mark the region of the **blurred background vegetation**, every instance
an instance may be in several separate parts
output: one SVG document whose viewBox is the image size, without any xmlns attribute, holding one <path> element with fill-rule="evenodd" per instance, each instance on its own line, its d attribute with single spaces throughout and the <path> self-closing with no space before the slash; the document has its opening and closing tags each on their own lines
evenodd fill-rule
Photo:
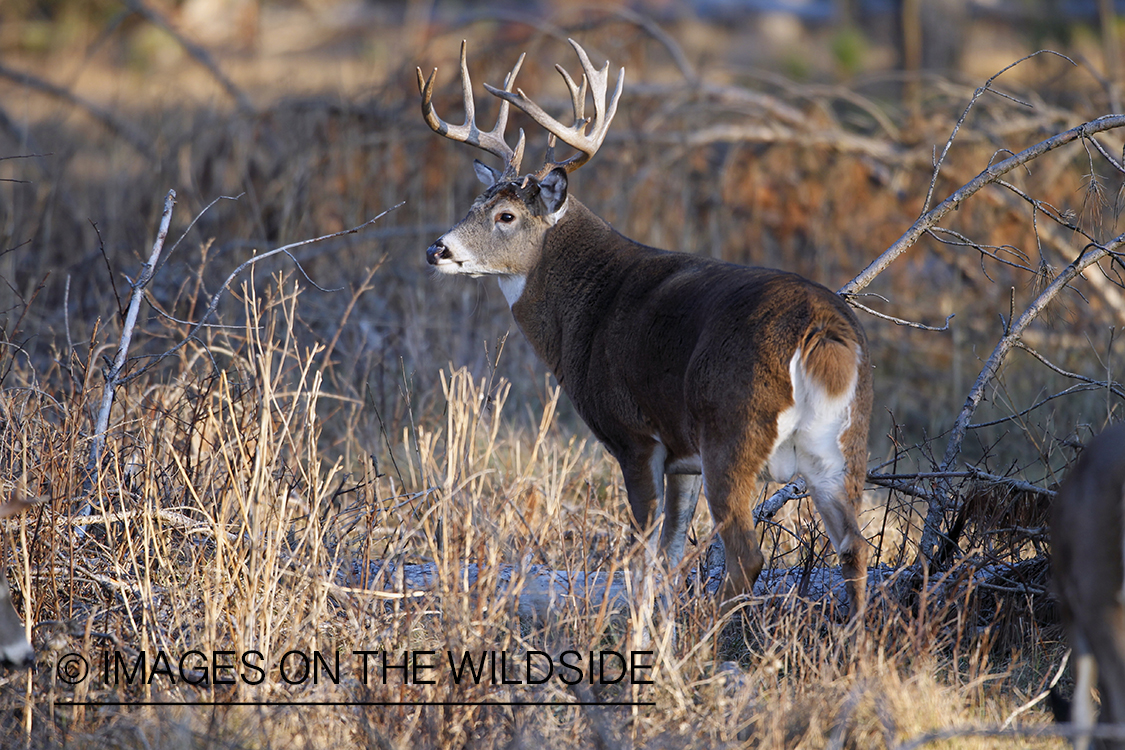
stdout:
<svg viewBox="0 0 1125 750">
<path fill-rule="evenodd" d="M 252 251 L 352 226 L 403 200 L 406 204 L 364 236 L 306 250 L 300 258 L 311 279 L 325 289 L 355 284 L 381 257 L 387 259 L 342 331 L 335 330 L 349 294 L 316 294 L 303 325 L 311 341 L 338 339 L 329 368 L 339 388 L 374 391 L 384 414 L 402 416 L 395 398 L 404 368 L 422 394 L 432 391 L 439 369 L 450 362 L 480 371 L 511 322 L 494 285 L 427 279 L 422 252 L 429 242 L 459 217 L 477 191 L 468 153 L 431 135 L 419 118 L 413 67 L 439 67 L 439 110 L 457 118 L 456 55 L 460 38 L 467 38 L 475 80 L 497 82 L 521 51 L 531 52 L 521 83 L 549 106 L 565 100 L 552 63 L 570 64 L 565 36 L 579 36 L 594 54 L 628 70 L 623 108 L 598 159 L 575 177 L 575 193 L 629 236 L 650 244 L 797 271 L 837 289 L 901 234 L 920 211 L 935 148 L 944 143 L 974 88 L 1007 64 L 1046 45 L 1070 57 L 1039 56 L 1006 73 L 999 83 L 1031 106 L 987 96 L 969 116 L 937 183 L 938 200 L 1001 154 L 1111 110 L 1119 71 L 1102 53 L 1116 48 L 1118 20 L 1111 3 L 941 0 L 897 3 L 853 0 L 786 2 L 489 3 L 202 0 L 175 2 L 10 0 L 0 10 L 0 226 L 3 330 L 33 361 L 57 355 L 66 342 L 88 347 L 94 323 L 112 313 L 111 295 L 149 246 L 166 190 L 177 190 L 179 229 L 218 196 L 242 196 L 208 210 L 158 275 L 152 298 L 171 312 L 184 300 L 183 280 L 197 276 L 208 291 Z M 997 314 L 1034 291 L 1035 278 L 929 239 L 870 290 L 886 295 L 883 311 L 935 324 L 957 312 L 950 332 L 922 334 L 867 319 L 881 378 L 873 454 L 888 456 L 889 414 L 908 442 L 943 431 L 979 368 L 980 348 L 999 337 Z M 1115 234 L 1117 173 L 1093 172 L 1081 153 L 1069 153 L 1026 176 L 1028 193 L 1072 213 L 1107 236 Z M 1036 236 L 1026 207 L 994 195 L 965 206 L 951 226 L 983 244 L 1018 247 L 1035 264 L 1061 262 Z M 1064 321 L 1072 349 L 1104 353 L 1107 318 L 1083 305 Z M 543 379 L 527 345 L 513 336 L 499 365 L 525 400 Z M 1012 372 L 1012 408 L 1026 406 L 1051 376 L 1037 368 L 1028 383 Z M 1054 429 L 1105 418 L 1085 410 Z M 517 115 L 512 127 L 526 126 L 535 150 L 544 138 Z"/>
<path fill-rule="evenodd" d="M 436 107 L 445 120 L 460 121 L 457 51 L 466 38 L 482 123 L 496 112 L 480 84 L 499 82 L 524 50 L 520 86 L 552 113 L 567 112 L 570 101 L 552 65 L 575 69 L 567 36 L 628 76 L 619 112 L 600 154 L 572 178 L 572 192 L 626 235 L 648 244 L 796 271 L 837 290 L 881 253 L 930 207 L 991 164 L 1057 133 L 1121 108 L 1120 5 L 1108 0 L 742 0 L 501 3 L 329 0 L 4 0 L 0 7 L 0 444 L 4 485 L 53 498 L 52 516 L 67 519 L 91 495 L 87 456 L 102 371 L 121 333 L 122 311 L 154 239 L 167 192 L 178 195 L 169 242 L 148 293 L 127 373 L 178 342 L 233 270 L 257 252 L 353 227 L 403 202 L 370 228 L 262 261 L 233 282 L 215 321 L 239 329 L 204 329 L 192 347 L 119 391 L 111 425 L 103 501 L 116 508 L 185 498 L 193 485 L 213 487 L 189 516 L 205 519 L 243 469 L 222 463 L 239 450 L 251 456 L 266 424 L 266 387 L 309 427 L 311 443 L 276 448 L 278 497 L 331 498 L 367 520 L 334 537 L 345 555 L 414 531 L 425 502 L 464 502 L 463 539 L 485 539 L 502 557 L 605 569 L 627 543 L 618 476 L 563 398 L 553 421 L 551 385 L 492 282 L 430 277 L 423 251 L 463 214 L 478 191 L 469 150 L 433 135 L 420 116 L 414 68 L 439 68 Z M 880 276 L 859 302 L 893 316 L 946 329 L 913 329 L 861 312 L 877 370 L 871 466 L 887 473 L 929 471 L 940 463 L 947 432 L 1004 328 L 1084 246 L 1120 235 L 1123 137 L 1114 130 L 1041 157 L 968 201 Z M 1039 629 L 1046 595 L 1043 522 L 1047 496 L 1079 444 L 1120 414 L 1118 329 L 1125 321 L 1120 265 L 1108 259 L 1057 300 L 1023 338 L 1036 351 L 1015 350 L 978 411 L 961 463 L 1033 484 L 1022 489 L 958 478 L 954 505 L 963 554 L 1011 566 L 1018 583 L 974 602 L 976 621 L 951 597 L 953 674 L 962 645 L 988 631 L 971 669 L 988 672 L 988 655 L 1058 643 Z M 129 640 L 144 628 L 101 609 L 102 588 L 76 575 L 65 551 L 81 549 L 90 566 L 136 582 L 150 571 L 119 553 L 130 537 L 106 522 L 106 536 L 77 538 L 64 526 L 45 526 L 22 559 L 53 587 L 36 589 L 35 620 L 79 623 L 78 613 L 96 613 L 100 628 Z M 880 563 L 910 562 L 923 507 L 909 491 L 869 492 L 868 529 Z M 506 454 L 454 470 L 452 416 L 505 400 Z M 767 523 L 764 546 L 776 565 L 813 564 L 825 551 L 780 560 L 807 533 L 799 519 L 786 530 Z M 1033 694 L 1054 665 L 1030 659 L 1013 679 Z M 449 371 L 463 366 L 482 389 L 458 400 L 449 395 Z M 184 590 L 184 612 L 201 601 L 180 567 L 152 565 Z M 528 165 L 546 144 L 542 133 L 517 112 L 510 126 L 529 133 Z M 250 332 L 249 291 L 279 321 Z M 177 538 L 176 557 L 211 564 L 215 552 Z M 1048 47 L 1005 72 L 965 115 L 976 88 L 1008 65 Z M 286 356 L 270 359 L 254 348 L 267 332 Z M 496 509 L 524 514 L 488 537 Z M 428 526 L 411 551 L 423 558 L 437 547 Z M 395 649 L 413 632 L 414 620 L 393 626 Z M 308 372 L 320 373 L 319 399 L 305 398 Z M 340 560 L 313 557 L 308 569 L 337 571 Z M 923 654 L 931 643 L 906 639 L 901 654 Z M 390 490 L 371 477 L 401 467 Z M 961 122 L 936 178 L 933 164 Z M 587 540 L 577 561 L 565 540 Z M 223 559 L 254 558 L 251 546 Z M 561 511 L 568 531 L 550 526 Z M 471 633 L 474 613 L 457 623 Z"/>
</svg>

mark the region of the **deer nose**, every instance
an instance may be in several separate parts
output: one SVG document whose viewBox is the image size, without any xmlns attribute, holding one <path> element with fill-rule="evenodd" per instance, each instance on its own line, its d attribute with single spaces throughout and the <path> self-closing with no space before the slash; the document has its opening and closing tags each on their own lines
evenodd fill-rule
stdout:
<svg viewBox="0 0 1125 750">
<path fill-rule="evenodd" d="M 452 252 L 445 246 L 443 242 L 439 239 L 430 246 L 427 251 L 427 262 L 431 265 L 437 265 L 442 260 L 448 260 L 452 259 Z"/>
</svg>

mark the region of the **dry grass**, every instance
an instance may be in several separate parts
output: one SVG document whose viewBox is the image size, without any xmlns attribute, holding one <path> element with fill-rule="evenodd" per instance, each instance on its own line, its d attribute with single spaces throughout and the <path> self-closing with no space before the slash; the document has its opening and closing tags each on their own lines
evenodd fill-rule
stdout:
<svg viewBox="0 0 1125 750">
<path fill-rule="evenodd" d="M 877 593 L 864 632 L 848 632 L 819 606 L 792 597 L 752 605 L 746 625 L 717 631 L 714 601 L 671 589 L 676 629 L 656 625 L 652 644 L 638 645 L 644 613 L 627 609 L 622 615 L 569 598 L 544 623 L 520 616 L 515 607 L 521 584 L 497 585 L 501 564 L 610 572 L 627 569 L 635 557 L 619 483 L 598 449 L 561 435 L 548 407 L 538 429 L 518 429 L 506 410 L 507 382 L 474 379 L 465 369 L 443 374 L 445 419 L 423 419 L 388 440 L 378 464 L 362 460 L 350 471 L 320 445 L 325 394 L 314 348 L 303 350 L 293 332 L 302 300 L 293 279 L 273 278 L 266 296 L 244 289 L 246 328 L 224 330 L 171 366 L 168 379 L 125 406 L 90 517 L 77 520 L 67 496 L 52 493 L 47 505 L 12 528 L 15 568 L 36 628 L 41 664 L 36 674 L 7 677 L 4 734 L 41 746 L 75 742 L 88 746 L 193 745 L 336 747 L 341 740 L 389 748 L 594 742 L 602 726 L 610 743 L 630 741 L 653 747 L 822 747 L 835 742 L 857 747 L 888 747 L 927 730 L 996 723 L 1042 686 L 1043 672 L 1021 666 L 1033 645 L 996 663 L 989 633 L 966 621 L 970 595 L 912 611 L 884 592 Z M 588 653 L 650 651 L 652 684 L 567 685 L 557 676 L 541 685 L 495 685 L 486 670 L 480 684 L 455 684 L 448 659 L 494 652 L 522 665 L 529 649 L 552 655 L 574 650 L 585 672 Z M 81 398 L 55 402 L 33 384 L 12 384 L 4 392 L 3 413 L 31 429 L 5 431 L 2 448 L 14 478 L 63 478 L 59 447 L 82 441 Z M 431 561 L 439 572 L 433 591 L 401 598 L 369 578 L 372 561 Z M 210 672 L 234 685 L 189 686 L 178 660 L 193 649 L 236 668 Z M 435 685 L 419 685 L 392 667 L 383 683 L 382 653 L 372 653 L 367 684 L 356 651 L 385 652 L 391 665 L 418 657 Z M 341 680 L 300 681 L 302 656 L 282 656 L 320 653 Z M 62 704 L 216 701 L 214 708 L 73 707 Z M 91 675 L 70 686 L 53 670 L 79 654 L 91 663 Z M 575 699 L 650 703 L 639 707 L 581 708 Z M 460 568 L 467 559 L 480 565 L 476 585 L 465 587 Z M 206 678 L 195 655 L 185 662 L 189 682 Z M 239 706 L 237 702 L 283 703 L 336 702 L 343 705 Z M 358 442 L 362 433 L 353 418 L 336 428 Z M 478 706 L 480 702 L 553 702 L 553 706 Z M 147 679 L 127 679 L 143 652 Z M 213 376 L 204 349 L 225 363 Z M 117 684 L 104 684 L 106 653 Z M 85 523 L 86 535 L 75 535 L 72 521 Z"/>
<path fill-rule="evenodd" d="M 699 584 L 663 587 L 631 537 L 620 476 L 535 360 L 495 288 L 426 278 L 422 248 L 459 217 L 476 191 L 466 153 L 428 133 L 418 116 L 412 65 L 441 65 L 440 112 L 456 111 L 452 55 L 468 35 L 479 80 L 496 81 L 522 48 L 533 49 L 521 85 L 563 99 L 549 64 L 569 53 L 554 36 L 515 24 L 479 23 L 430 33 L 423 53 L 409 47 L 417 28 L 346 55 L 288 59 L 289 87 L 240 56 L 223 61 L 258 109 L 235 112 L 189 61 L 130 63 L 127 86 L 116 82 L 126 50 L 111 43 L 79 69 L 77 90 L 114 101 L 156 154 L 152 159 L 69 107 L 4 82 L 0 104 L 22 101 L 22 119 L 0 134 L 0 155 L 51 154 L 1 162 L 0 189 L 0 457 L 1 489 L 45 497 L 43 507 L 5 528 L 10 577 L 41 657 L 36 672 L 3 677 L 0 726 L 4 746 L 428 747 L 569 745 L 613 747 L 898 747 L 931 732 L 997 728 L 1047 686 L 1063 650 L 1046 591 L 1042 495 L 967 479 L 954 487 L 963 506 L 961 555 L 929 587 L 896 578 L 876 591 L 861 631 L 836 625 L 830 604 L 787 595 L 755 599 L 744 622 L 722 622 Z M 839 288 L 913 221 L 928 187 L 931 143 L 943 143 L 972 89 L 935 81 L 915 114 L 897 106 L 895 85 L 873 80 L 849 90 L 796 84 L 686 50 L 718 92 L 685 85 L 661 46 L 630 22 L 584 17 L 570 26 L 587 47 L 630 67 L 630 83 L 609 146 L 573 180 L 576 195 L 640 241 L 797 271 Z M 865 317 L 877 370 L 872 462 L 889 474 L 931 469 L 940 459 L 945 433 L 1004 323 L 1037 292 L 1039 264 L 1063 265 L 1084 244 L 998 189 L 967 202 L 948 224 L 980 244 L 1017 247 L 1031 260 L 1026 272 L 969 248 L 925 240 L 877 281 L 884 312 L 934 323 L 956 311 L 951 333 L 921 332 Z M 364 234 L 300 251 L 301 273 L 288 258 L 265 262 L 236 282 L 219 310 L 218 323 L 117 395 L 101 471 L 86 469 L 104 361 L 121 335 L 120 302 L 137 273 L 170 185 L 180 194 L 172 238 L 217 195 L 242 195 L 208 209 L 155 276 L 133 353 L 154 356 L 181 339 L 219 283 L 254 250 L 347 228 L 405 199 L 406 205 Z M 963 130 L 938 183 L 939 197 L 979 172 L 1001 148 L 1016 150 L 1102 112 L 1098 89 L 1059 60 L 1037 59 L 1021 68 L 1035 114 L 1001 98 L 982 100 Z M 1049 488 L 1073 456 L 1073 446 L 1121 410 L 1105 387 L 1067 395 L 1016 419 L 974 431 L 965 462 Z M 651 681 L 569 686 L 556 673 L 542 684 L 455 684 L 447 659 L 487 652 L 524 662 L 529 651 L 652 653 Z M 1064 369 L 1111 380 L 1120 360 L 1111 327 L 1123 312 L 1109 289 L 1088 279 L 1031 331 L 1030 343 Z M 1117 234 L 1119 177 L 1077 147 L 1045 157 L 1011 180 L 1101 239 Z M 611 609 L 567 597 L 543 620 L 518 609 L 539 568 L 606 575 L 655 588 L 664 607 Z M 864 519 L 879 562 L 896 569 L 912 561 L 923 506 L 908 494 L 871 489 Z M 1011 417 L 1073 382 L 1018 350 L 976 420 Z M 834 565 L 814 513 L 797 503 L 761 530 L 773 567 Z M 180 678 L 180 656 L 234 651 L 235 668 L 206 671 L 233 684 L 191 685 Z M 703 124 L 775 125 L 772 137 L 683 145 Z M 1061 740 L 959 735 L 933 747 L 1061 746 Z M 127 665 L 170 666 L 147 679 L 105 684 L 105 653 Z M 702 503 L 684 579 L 704 565 L 712 529 Z M 302 682 L 291 653 L 320 656 L 341 675 Z M 433 584 L 418 596 L 395 577 L 405 564 L 431 565 Z M 382 653 L 398 664 L 416 652 L 430 686 L 394 668 L 381 680 Z M 49 78 L 53 60 L 13 51 L 6 57 Z M 1014 725 L 1031 732 L 1050 723 L 1041 706 L 1020 714 Z M 89 660 L 91 674 L 68 685 L 67 653 Z M 206 706 L 144 706 L 143 701 L 214 702 Z M 747 91 L 771 96 L 773 110 L 740 96 Z M 356 651 L 373 651 L 366 685 Z M 194 655 L 184 665 L 191 682 L 204 676 Z M 1006 574 L 983 582 L 977 573 L 990 565 Z M 1107 135 L 1108 151 L 1121 154 L 1119 135 Z"/>
</svg>

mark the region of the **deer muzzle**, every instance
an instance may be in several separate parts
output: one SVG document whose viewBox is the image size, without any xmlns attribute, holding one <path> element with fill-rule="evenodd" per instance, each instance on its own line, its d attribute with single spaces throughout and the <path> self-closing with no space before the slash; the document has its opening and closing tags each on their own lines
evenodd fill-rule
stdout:
<svg viewBox="0 0 1125 750">
<path fill-rule="evenodd" d="M 452 253 L 449 248 L 445 246 L 441 239 L 437 239 L 427 250 L 427 262 L 431 265 L 438 265 L 443 261 L 451 261 L 453 258 Z"/>
</svg>

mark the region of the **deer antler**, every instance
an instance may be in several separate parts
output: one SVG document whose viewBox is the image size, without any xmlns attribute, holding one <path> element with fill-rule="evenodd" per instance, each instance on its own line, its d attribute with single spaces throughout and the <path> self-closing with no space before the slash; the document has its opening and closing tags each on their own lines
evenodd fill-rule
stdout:
<svg viewBox="0 0 1125 750">
<path fill-rule="evenodd" d="M 524 132 L 521 128 L 515 150 L 508 146 L 504 137 L 509 111 L 508 101 L 502 101 L 496 124 L 492 130 L 485 132 L 480 131 L 475 122 L 475 106 L 466 58 L 466 42 L 462 41 L 460 57 L 461 77 L 466 118 L 465 123 L 459 126 L 451 125 L 438 117 L 432 104 L 432 97 L 437 69 L 433 71 L 428 78 L 424 78 L 421 69 L 417 68 L 417 78 L 422 101 L 422 110 L 425 121 L 435 132 L 455 141 L 467 143 L 482 149 L 502 159 L 504 163 L 502 179 L 513 179 L 518 176 L 523 155 L 525 142 Z M 522 53 L 513 69 L 506 77 L 504 83 L 504 92 L 509 94 L 525 57 Z M 496 89 L 488 88 L 495 93 Z"/>
<path fill-rule="evenodd" d="M 624 67 L 619 71 L 615 90 L 607 108 L 606 103 L 609 66 L 608 60 L 602 70 L 596 70 L 582 47 L 572 39 L 568 39 L 577 54 L 584 70 L 580 87 L 561 66 L 556 65 L 570 92 L 576 124 L 568 128 L 552 117 L 526 96 L 520 88 L 513 94 L 506 79 L 504 91 L 485 84 L 487 90 L 507 103 L 511 103 L 523 111 L 550 133 L 545 163 L 538 174 L 543 174 L 560 165 L 569 173 L 584 165 L 600 148 L 617 109 L 624 82 Z M 580 152 L 564 161 L 558 162 L 553 158 L 556 138 Z M 591 121 L 584 114 L 587 85 L 591 91 L 595 110 L 591 132 L 587 135 L 586 130 Z"/>
</svg>

